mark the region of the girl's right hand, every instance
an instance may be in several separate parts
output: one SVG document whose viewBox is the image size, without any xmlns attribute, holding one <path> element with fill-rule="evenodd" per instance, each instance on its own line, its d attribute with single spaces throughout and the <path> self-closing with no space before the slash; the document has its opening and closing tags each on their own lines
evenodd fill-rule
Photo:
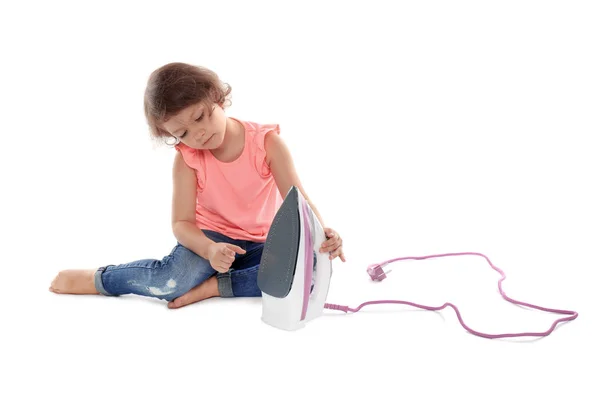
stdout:
<svg viewBox="0 0 600 402">
<path fill-rule="evenodd" d="M 235 259 L 235 253 L 244 254 L 247 252 L 244 249 L 232 244 L 221 242 L 223 243 L 214 243 L 209 246 L 208 253 L 209 261 L 212 267 L 219 272 L 223 273 L 228 271 L 231 265 Z"/>
</svg>

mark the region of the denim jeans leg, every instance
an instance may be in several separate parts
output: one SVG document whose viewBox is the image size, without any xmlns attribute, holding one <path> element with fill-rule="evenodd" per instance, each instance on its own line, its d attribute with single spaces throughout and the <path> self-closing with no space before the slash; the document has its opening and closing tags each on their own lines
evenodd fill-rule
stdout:
<svg viewBox="0 0 600 402">
<path fill-rule="evenodd" d="M 246 253 L 239 256 L 232 265 L 230 270 L 226 273 L 221 273 L 217 274 L 218 286 L 221 297 L 259 297 L 263 295 L 257 284 L 257 277 L 264 244 L 256 242 L 246 241 L 241 247 L 245 249 Z"/>
<path fill-rule="evenodd" d="M 245 249 L 246 253 L 236 255 L 236 259 L 227 273 L 219 273 L 211 267 L 210 262 L 178 243 L 169 255 L 160 260 L 150 259 L 139 260 L 119 265 L 108 265 L 100 268 L 96 271 L 94 282 L 98 292 L 107 296 L 117 296 L 125 294 L 134 294 L 162 299 L 170 301 L 180 296 L 206 280 L 211 276 L 216 275 L 219 292 L 222 297 L 262 296 L 257 284 L 258 269 L 262 253 L 263 243 L 234 239 L 214 231 L 202 230 L 210 239 L 216 242 L 224 242 L 237 245 Z"/>
<path fill-rule="evenodd" d="M 169 301 L 175 299 L 206 280 L 216 273 L 208 261 L 178 243 L 171 253 L 160 260 L 156 259 L 144 259 L 122 264 L 105 266 L 98 269 L 95 274 L 94 282 L 99 293 L 109 296 L 116 296 L 130 294 L 152 297 Z"/>
<path fill-rule="evenodd" d="M 231 283 L 232 293 L 234 297 L 261 297 L 262 293 L 257 283 L 257 279 L 259 268 L 259 264 L 245 269 L 236 270 L 231 272 Z"/>
</svg>

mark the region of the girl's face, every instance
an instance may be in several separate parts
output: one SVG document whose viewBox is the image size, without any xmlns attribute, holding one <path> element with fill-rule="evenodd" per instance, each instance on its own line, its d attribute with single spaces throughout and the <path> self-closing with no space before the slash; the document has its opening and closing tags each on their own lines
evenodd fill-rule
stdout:
<svg viewBox="0 0 600 402">
<path fill-rule="evenodd" d="M 204 103 L 198 103 L 184 109 L 163 123 L 163 128 L 174 137 L 178 139 L 184 144 L 195 149 L 200 149 L 209 150 L 218 148 L 223 142 L 225 134 L 227 123 L 226 117 L 223 108 L 217 104 L 213 104 L 213 110 L 206 110 Z"/>
</svg>

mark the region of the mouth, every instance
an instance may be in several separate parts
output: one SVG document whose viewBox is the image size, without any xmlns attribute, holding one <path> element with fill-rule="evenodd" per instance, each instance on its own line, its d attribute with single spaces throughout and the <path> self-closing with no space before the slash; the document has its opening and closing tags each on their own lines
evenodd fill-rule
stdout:
<svg viewBox="0 0 600 402">
<path fill-rule="evenodd" d="M 211 136 L 207 138 L 204 142 L 201 143 L 201 146 L 203 146 L 209 142 L 214 136 L 216 134 L 212 134 Z"/>
</svg>

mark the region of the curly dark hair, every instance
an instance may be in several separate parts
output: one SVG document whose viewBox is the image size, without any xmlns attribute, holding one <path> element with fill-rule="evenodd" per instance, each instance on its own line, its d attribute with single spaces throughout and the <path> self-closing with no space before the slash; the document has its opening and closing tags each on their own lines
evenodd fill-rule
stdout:
<svg viewBox="0 0 600 402">
<path fill-rule="evenodd" d="M 162 123 L 189 106 L 203 102 L 207 110 L 211 115 L 214 102 L 224 107 L 231 104 L 230 98 L 231 88 L 228 84 L 221 82 L 217 74 L 209 69 L 204 67 L 177 62 L 173 62 L 165 65 L 152 72 L 148 80 L 144 96 L 144 111 L 150 130 L 151 137 L 156 140 L 164 140 L 172 136 L 162 128 Z"/>
</svg>

